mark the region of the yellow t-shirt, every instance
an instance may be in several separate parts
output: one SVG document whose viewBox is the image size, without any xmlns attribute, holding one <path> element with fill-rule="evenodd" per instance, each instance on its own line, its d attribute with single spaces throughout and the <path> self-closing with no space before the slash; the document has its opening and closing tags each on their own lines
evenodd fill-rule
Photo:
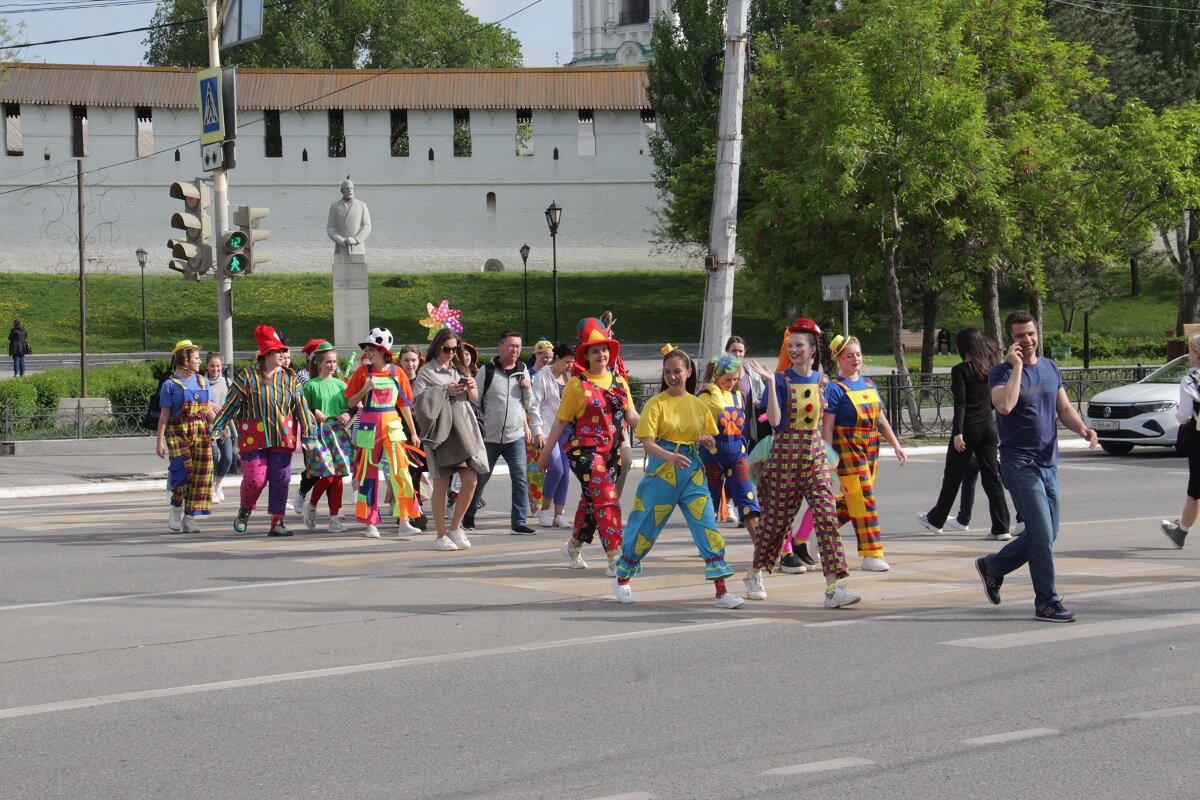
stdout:
<svg viewBox="0 0 1200 800">
<path fill-rule="evenodd" d="M 640 439 L 651 437 L 686 444 L 696 443 L 700 436 L 707 434 L 716 436 L 718 432 L 715 420 L 706 401 L 689 394 L 675 397 L 663 392 L 651 398 L 643 408 L 634 437 Z"/>
<path fill-rule="evenodd" d="M 586 400 L 580 376 L 573 376 L 564 387 L 556 418 L 566 421 L 575 421 L 584 410 Z M 604 374 L 598 376 L 588 375 L 589 381 L 602 390 L 607 390 L 612 386 L 613 373 L 606 370 Z M 617 376 L 620 385 L 624 387 L 626 400 L 625 407 L 627 411 L 632 407 L 632 394 L 627 383 L 624 378 Z"/>
<path fill-rule="evenodd" d="M 705 401 L 710 413 L 715 420 L 720 418 L 726 408 L 734 406 L 734 398 L 732 392 L 723 390 L 714 382 L 705 388 L 700 398 Z"/>
</svg>

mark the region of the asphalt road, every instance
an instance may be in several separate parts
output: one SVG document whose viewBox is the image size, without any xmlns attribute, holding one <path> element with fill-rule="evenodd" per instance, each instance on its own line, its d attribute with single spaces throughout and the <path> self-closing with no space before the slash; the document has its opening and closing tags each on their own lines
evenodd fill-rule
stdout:
<svg viewBox="0 0 1200 800">
<path fill-rule="evenodd" d="M 562 535 L 508 536 L 504 477 L 493 480 L 471 551 L 439 554 L 426 536 L 378 541 L 315 532 L 286 540 L 232 536 L 228 503 L 199 535 L 166 534 L 162 493 L 0 501 L 0 798 L 623 798 L 1057 798 L 1200 797 L 1194 765 L 1200 713 L 1200 541 L 1178 552 L 1156 528 L 1159 517 L 1177 514 L 1187 476 L 1183 459 L 1150 451 L 1123 458 L 1072 450 L 1059 470 L 1066 502 L 1057 558 L 1060 589 L 1080 620 L 1069 626 L 1034 622 L 1027 573 L 1010 575 L 999 608 L 985 603 L 971 560 L 997 546 L 977 533 L 920 534 L 913 515 L 932 504 L 942 469 L 937 455 L 883 463 L 878 488 L 890 573 L 850 576 L 864 602 L 848 610 L 823 609 L 820 575 L 769 577 L 769 599 L 726 612 L 713 607 L 694 548 L 676 516 L 634 585 L 634 605 L 615 604 L 597 547 L 586 549 L 592 569 L 569 571 L 557 551 Z M 751 556 L 745 533 L 729 527 L 730 560 L 741 575 Z"/>
</svg>

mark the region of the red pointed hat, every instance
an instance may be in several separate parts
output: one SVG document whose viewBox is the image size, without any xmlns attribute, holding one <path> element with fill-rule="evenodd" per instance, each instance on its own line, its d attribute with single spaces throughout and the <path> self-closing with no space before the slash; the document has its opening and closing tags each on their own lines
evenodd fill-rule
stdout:
<svg viewBox="0 0 1200 800">
<path fill-rule="evenodd" d="M 253 332 L 253 336 L 258 346 L 258 351 L 257 356 L 261 358 L 272 352 L 289 349 L 288 345 L 283 341 L 272 326 L 264 325 L 259 325 Z"/>
<path fill-rule="evenodd" d="M 619 342 L 609 337 L 606 327 L 595 317 L 581 319 L 577 326 L 577 332 L 580 342 L 576 350 L 576 366 L 586 369 L 588 363 L 586 353 L 588 348 L 597 344 L 607 344 L 610 356 L 610 365 L 615 367 L 618 360 L 619 350 Z"/>
</svg>

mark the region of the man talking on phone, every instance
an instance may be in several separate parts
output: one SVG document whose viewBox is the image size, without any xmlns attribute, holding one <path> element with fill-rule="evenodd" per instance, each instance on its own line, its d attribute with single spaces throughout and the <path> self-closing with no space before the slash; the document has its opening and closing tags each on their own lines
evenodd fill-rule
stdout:
<svg viewBox="0 0 1200 800">
<path fill-rule="evenodd" d="M 1056 589 L 1052 549 L 1059 529 L 1061 502 L 1057 476 L 1057 420 L 1061 419 L 1065 427 L 1087 440 L 1092 448 L 1098 445 L 1097 433 L 1086 425 L 1066 395 L 1058 366 L 1051 359 L 1038 357 L 1038 332 L 1035 320 L 1027 311 L 1015 311 L 1006 318 L 1005 326 L 1010 342 L 1005 361 L 991 369 L 988 377 L 992 404 L 998 413 L 1002 478 L 1025 525 L 1025 530 L 996 553 L 975 560 L 989 602 L 998 605 L 1004 576 L 1028 563 L 1035 594 L 1035 618 L 1044 622 L 1072 623 L 1076 617 L 1064 605 Z"/>
</svg>

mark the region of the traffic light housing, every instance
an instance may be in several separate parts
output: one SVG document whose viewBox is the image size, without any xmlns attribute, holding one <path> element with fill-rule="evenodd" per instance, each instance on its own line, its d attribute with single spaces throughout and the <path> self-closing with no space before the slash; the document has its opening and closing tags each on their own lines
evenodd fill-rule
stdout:
<svg viewBox="0 0 1200 800">
<path fill-rule="evenodd" d="M 270 260 L 270 256 L 258 246 L 258 243 L 271 237 L 270 231 L 256 227 L 256 223 L 269 215 L 269 209 L 244 206 L 239 206 L 232 216 L 236 230 L 222 232 L 221 240 L 220 272 L 222 277 L 238 277 L 252 273 L 257 265 Z"/>
<path fill-rule="evenodd" d="M 186 278 L 198 281 L 212 267 L 212 247 L 209 242 L 211 231 L 210 217 L 211 197 L 209 187 L 201 181 L 194 182 L 174 182 L 170 188 L 170 197 L 184 201 L 184 210 L 173 214 L 171 220 L 171 227 L 183 231 L 183 237 L 169 239 L 167 245 L 171 250 L 170 269 L 181 273 Z"/>
</svg>

